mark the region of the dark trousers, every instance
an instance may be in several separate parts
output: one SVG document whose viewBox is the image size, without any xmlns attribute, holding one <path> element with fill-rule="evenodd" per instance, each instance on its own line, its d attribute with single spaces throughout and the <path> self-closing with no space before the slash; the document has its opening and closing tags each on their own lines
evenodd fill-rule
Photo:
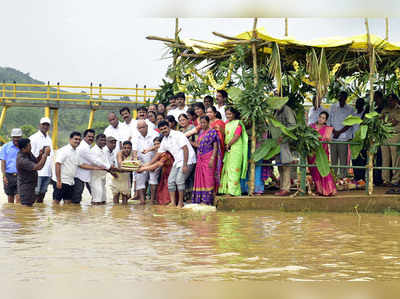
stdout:
<svg viewBox="0 0 400 299">
<path fill-rule="evenodd" d="M 376 185 L 378 186 L 383 184 L 382 175 L 382 170 L 378 169 L 374 169 L 373 172 L 373 177 L 374 185 Z M 375 156 L 376 159 L 375 160 L 374 166 L 382 167 L 382 154 L 381 149 L 382 148 L 378 147 L 378 150 Z"/>
<path fill-rule="evenodd" d="M 352 165 L 355 166 L 366 166 L 367 160 L 366 156 L 367 154 L 365 150 L 362 150 L 359 155 L 356 159 L 352 160 Z M 357 168 L 353 168 L 354 173 L 354 177 L 355 181 L 361 180 L 365 180 L 365 169 Z"/>
<path fill-rule="evenodd" d="M 22 205 L 26 205 L 31 206 L 34 204 L 36 198 L 35 193 L 36 182 L 32 184 L 19 184 L 18 188 Z"/>
<path fill-rule="evenodd" d="M 56 182 L 52 181 L 53 187 L 53 200 L 59 201 L 64 200 L 71 200 L 72 202 L 73 190 L 73 186 L 66 184 L 62 184 L 61 190 L 56 187 Z"/>
<path fill-rule="evenodd" d="M 74 185 L 72 189 L 72 197 L 71 202 L 74 203 L 78 204 L 81 202 L 82 198 L 82 194 L 84 190 L 85 184 L 90 194 L 91 194 L 91 192 L 89 184 L 82 181 L 78 178 L 75 177 L 74 180 Z"/>
</svg>

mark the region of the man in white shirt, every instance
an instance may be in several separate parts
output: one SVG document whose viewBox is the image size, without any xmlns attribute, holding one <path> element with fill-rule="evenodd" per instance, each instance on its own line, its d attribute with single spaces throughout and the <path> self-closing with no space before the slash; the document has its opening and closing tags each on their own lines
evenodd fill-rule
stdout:
<svg viewBox="0 0 400 299">
<path fill-rule="evenodd" d="M 332 105 L 329 113 L 328 124 L 334 128 L 332 141 L 349 141 L 352 137 L 352 126 L 344 126 L 343 121 L 350 115 L 354 115 L 354 109 L 350 106 L 346 104 L 347 94 L 345 91 L 339 92 L 338 100 L 339 102 Z M 331 153 L 332 165 L 348 165 L 348 144 L 331 144 Z M 346 177 L 347 172 L 347 168 L 334 168 L 334 172 L 339 179 Z"/>
<path fill-rule="evenodd" d="M 95 205 L 105 204 L 107 199 L 106 188 L 106 171 L 102 170 L 91 170 L 90 184 L 92 199 L 92 204 Z M 90 150 L 94 164 L 108 170 L 111 169 L 111 166 L 105 152 L 104 153 L 103 149 L 106 145 L 106 138 L 105 134 L 98 134 L 96 137 L 96 143 Z"/>
<path fill-rule="evenodd" d="M 83 168 L 88 170 L 99 169 L 99 168 L 86 164 L 80 163 L 77 148 L 81 141 L 81 133 L 75 131 L 70 134 L 69 144 L 59 149 L 56 153 L 52 179 L 54 188 L 53 193 L 53 199 L 56 204 L 59 204 L 62 199 L 65 204 L 72 203 L 81 203 L 74 201 L 74 189 L 76 180 L 75 176 L 78 168 Z"/>
<path fill-rule="evenodd" d="M 137 157 L 143 164 L 151 161 L 154 156 L 153 150 L 144 154 L 143 151 L 152 147 L 153 147 L 153 139 L 160 135 L 154 130 L 148 128 L 148 126 L 144 120 L 138 120 L 137 126 L 139 134 L 135 135 L 132 139 L 132 150 L 137 153 Z M 156 191 L 158 183 L 159 171 L 147 171 L 140 173 L 135 173 L 137 195 L 138 195 L 141 204 L 145 204 L 146 183 L 149 182 L 150 186 L 151 195 L 151 199 L 152 203 L 156 203 Z"/>
<path fill-rule="evenodd" d="M 116 151 L 118 152 L 122 147 L 122 143 L 126 140 L 128 140 L 130 136 L 129 135 L 125 129 L 123 123 L 120 123 L 115 113 L 111 111 L 108 115 L 108 122 L 111 124 L 104 130 L 104 134 L 108 137 L 111 136 L 115 138 L 117 142 L 116 145 Z"/>
<path fill-rule="evenodd" d="M 120 109 L 120 114 L 124 122 L 122 124 L 121 122 L 121 127 L 124 132 L 123 133 L 125 138 L 130 141 L 132 137 L 132 132 L 135 128 L 136 130 L 136 124 L 134 120 L 132 118 L 131 113 L 129 107 L 124 107 Z"/>
<path fill-rule="evenodd" d="M 117 150 L 117 145 L 116 147 L 117 142 L 116 138 L 115 138 L 112 136 L 107 136 L 105 133 L 106 137 L 106 146 L 104 146 L 103 150 L 111 166 L 117 167 L 115 166 L 117 165 L 116 156 L 118 151 Z"/>
<path fill-rule="evenodd" d="M 227 92 L 224 90 L 218 90 L 216 96 L 216 101 L 217 103 L 216 108 L 220 113 L 223 121 L 226 122 L 225 107 L 225 101 L 227 100 L 228 96 Z"/>
<path fill-rule="evenodd" d="M 31 144 L 32 149 L 31 150 L 32 154 L 37 158 L 39 157 L 40 151 L 46 147 L 50 147 L 50 155 L 46 161 L 45 165 L 42 169 L 38 171 L 38 180 L 37 185 L 35 189 L 36 202 L 42 203 L 46 193 L 51 177 L 51 166 L 53 154 L 52 141 L 48 133 L 50 126 L 51 122 L 48 117 L 44 117 L 40 119 L 39 130 L 34 134 L 29 137 Z"/>
<path fill-rule="evenodd" d="M 149 164 L 152 164 L 159 159 L 161 153 L 168 151 L 174 158 L 174 163 L 168 178 L 168 188 L 170 195 L 172 205 L 176 206 L 175 193 L 178 189 L 179 198 L 178 207 L 183 207 L 183 201 L 185 186 L 185 182 L 193 169 L 196 162 L 195 152 L 188 140 L 183 133 L 173 130 L 169 128 L 168 122 L 163 121 L 158 124 L 158 127 L 164 137 L 157 153 Z"/>
<path fill-rule="evenodd" d="M 168 114 L 169 115 L 173 115 L 176 120 L 178 120 L 180 115 L 182 114 L 186 114 L 188 108 L 185 104 L 185 94 L 182 92 L 180 92 L 175 95 L 177 108 L 176 106 L 176 108 L 169 111 Z"/>
<path fill-rule="evenodd" d="M 135 134 L 138 133 L 137 126 L 138 121 L 140 120 L 144 120 L 148 126 L 149 130 L 153 130 L 155 129 L 155 125 L 148 119 L 148 112 L 146 107 L 142 106 L 137 109 L 137 119 L 135 122 L 135 127 L 136 129 Z"/>
<path fill-rule="evenodd" d="M 137 121 L 141 119 L 145 120 L 148 125 L 149 129 L 155 129 L 155 125 L 148 120 L 147 117 L 147 108 L 145 107 L 141 107 L 137 109 L 137 120 L 134 120 L 131 115 L 130 110 L 128 107 L 122 107 L 120 111 L 121 117 L 123 118 L 124 122 L 123 128 L 127 131 L 125 131 L 125 136 L 129 136 L 127 140 L 131 141 L 132 137 L 133 136 L 137 134 L 138 134 L 137 127 Z"/>
<path fill-rule="evenodd" d="M 89 183 L 91 179 L 91 170 L 106 170 L 102 165 L 97 165 L 95 160 L 90 150 L 94 140 L 95 132 L 93 129 L 84 130 L 83 139 L 79 146 L 78 145 L 77 150 L 79 157 L 79 163 L 93 166 L 96 167 L 92 169 L 88 169 L 80 167 L 77 170 L 75 180 L 72 203 L 80 203 L 82 199 L 82 194 L 84 190 L 85 184 L 90 194 L 91 190 Z"/>
<path fill-rule="evenodd" d="M 313 107 L 311 107 L 308 113 L 308 126 L 317 122 L 318 119 L 320 114 L 322 111 L 326 111 L 327 110 L 322 107 L 321 106 L 321 100 L 316 97 L 318 96 L 314 95 L 313 98 Z"/>
</svg>

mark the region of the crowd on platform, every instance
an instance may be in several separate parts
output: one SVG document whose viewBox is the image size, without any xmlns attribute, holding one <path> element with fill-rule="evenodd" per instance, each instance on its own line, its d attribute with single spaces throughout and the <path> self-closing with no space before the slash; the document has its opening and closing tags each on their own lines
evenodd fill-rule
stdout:
<svg viewBox="0 0 400 299">
<path fill-rule="evenodd" d="M 62 202 L 80 204 L 85 187 L 90 192 L 92 205 L 106 204 L 109 188 L 112 194 L 114 203 L 127 203 L 129 199 L 136 199 L 143 205 L 147 200 L 157 204 L 182 207 L 185 201 L 202 204 L 213 205 L 216 194 L 239 196 L 249 192 L 249 176 L 248 161 L 250 152 L 247 128 L 241 121 L 240 114 L 234 107 L 227 105 L 227 91 L 220 90 L 216 93 L 215 106 L 213 97 L 207 96 L 202 101 L 187 107 L 184 93 L 178 93 L 170 99 L 167 106 L 160 104 L 137 108 L 137 119 L 133 119 L 129 107 L 123 107 L 119 112 L 122 123 L 115 112 L 108 113 L 109 126 L 101 133 L 88 129 L 83 132 L 71 132 L 68 144 L 55 151 L 52 147 L 52 141 L 48 133 L 52 122 L 47 116 L 40 120 L 39 131 L 28 138 L 22 138 L 22 129 L 14 128 L 11 132 L 12 140 L 3 146 L 0 153 L 4 190 L 8 197 L 8 202 L 20 201 L 24 205 L 30 206 L 37 202 L 43 202 L 49 184 L 53 184 L 53 199 L 56 204 Z M 308 113 L 308 125 L 318 131 L 322 141 L 350 141 L 358 129 L 357 125 L 343 126 L 343 120 L 351 114 L 363 118 L 369 107 L 362 98 L 357 99 L 355 109 L 346 103 L 347 93 L 342 91 L 338 96 L 338 102 L 325 110 L 315 97 Z M 276 182 L 277 189 L 276 196 L 288 196 L 296 176 L 296 167 L 289 167 L 296 162 L 296 154 L 283 137 L 280 129 L 275 129 L 262 137 L 276 139 L 280 145 L 280 153 L 273 159 L 278 166 L 279 180 L 275 175 L 272 167 L 262 165 L 262 160 L 255 165 L 255 195 L 264 194 L 266 182 Z M 348 168 L 335 168 L 333 173 L 323 178 L 316 167 L 310 167 L 309 171 L 317 194 L 325 196 L 335 195 L 339 187 L 348 182 Z M 352 162 L 348 144 L 322 145 L 334 165 L 366 166 L 365 150 Z M 388 116 L 396 131 L 400 133 L 400 109 L 398 97 L 392 93 L 385 102 L 382 92 L 376 91 L 375 96 L 376 111 Z M 377 155 L 377 165 L 399 167 L 400 158 L 396 146 L 382 146 Z M 374 181 L 376 185 L 397 186 L 400 182 L 400 171 L 376 170 Z M 287 104 L 275 112 L 275 118 L 287 127 L 295 126 L 296 122 L 295 113 Z M 365 169 L 354 168 L 354 181 L 357 186 L 364 185 Z M 130 171 L 123 167 L 123 161 L 140 161 L 141 165 L 136 171 Z M 395 134 L 390 143 L 398 143 L 400 134 Z M 314 164 L 316 156 L 309 156 L 308 163 Z M 257 140 L 258 147 L 262 140 Z"/>
</svg>

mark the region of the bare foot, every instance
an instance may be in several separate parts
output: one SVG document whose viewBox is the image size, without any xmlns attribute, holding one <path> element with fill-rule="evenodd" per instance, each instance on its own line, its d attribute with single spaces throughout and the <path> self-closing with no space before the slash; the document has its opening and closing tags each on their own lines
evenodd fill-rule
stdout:
<svg viewBox="0 0 400 299">
<path fill-rule="evenodd" d="M 177 207 L 179 208 L 183 208 L 184 204 L 183 201 L 182 203 L 178 203 Z"/>
</svg>

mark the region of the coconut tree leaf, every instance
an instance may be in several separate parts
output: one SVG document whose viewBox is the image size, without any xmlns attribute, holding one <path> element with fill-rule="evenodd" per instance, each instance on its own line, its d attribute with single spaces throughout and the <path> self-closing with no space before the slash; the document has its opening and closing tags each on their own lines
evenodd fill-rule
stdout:
<svg viewBox="0 0 400 299">
<path fill-rule="evenodd" d="M 318 90 L 318 95 L 321 100 L 325 95 L 327 93 L 330 82 L 329 70 L 328 67 L 324 48 L 322 48 L 320 58 L 318 69 L 318 84 L 317 82 Z"/>
<path fill-rule="evenodd" d="M 283 106 L 287 103 L 288 99 L 288 97 L 267 97 L 266 100 L 269 107 L 273 110 L 278 110 L 282 109 Z"/>
<path fill-rule="evenodd" d="M 362 121 L 362 119 L 360 117 L 356 116 L 349 115 L 342 123 L 344 126 L 352 126 L 356 124 L 360 124 Z"/>
<path fill-rule="evenodd" d="M 323 147 L 322 148 L 322 144 L 320 144 L 317 149 L 316 153 L 316 159 L 315 161 L 319 172 L 322 177 L 326 177 L 330 172 L 330 167 L 328 157 Z"/>
<path fill-rule="evenodd" d="M 281 91 L 282 83 L 282 76 L 281 65 L 279 47 L 277 43 L 275 42 L 272 47 L 272 51 L 269 62 L 269 74 L 275 79 L 277 88 L 279 93 Z"/>
</svg>

